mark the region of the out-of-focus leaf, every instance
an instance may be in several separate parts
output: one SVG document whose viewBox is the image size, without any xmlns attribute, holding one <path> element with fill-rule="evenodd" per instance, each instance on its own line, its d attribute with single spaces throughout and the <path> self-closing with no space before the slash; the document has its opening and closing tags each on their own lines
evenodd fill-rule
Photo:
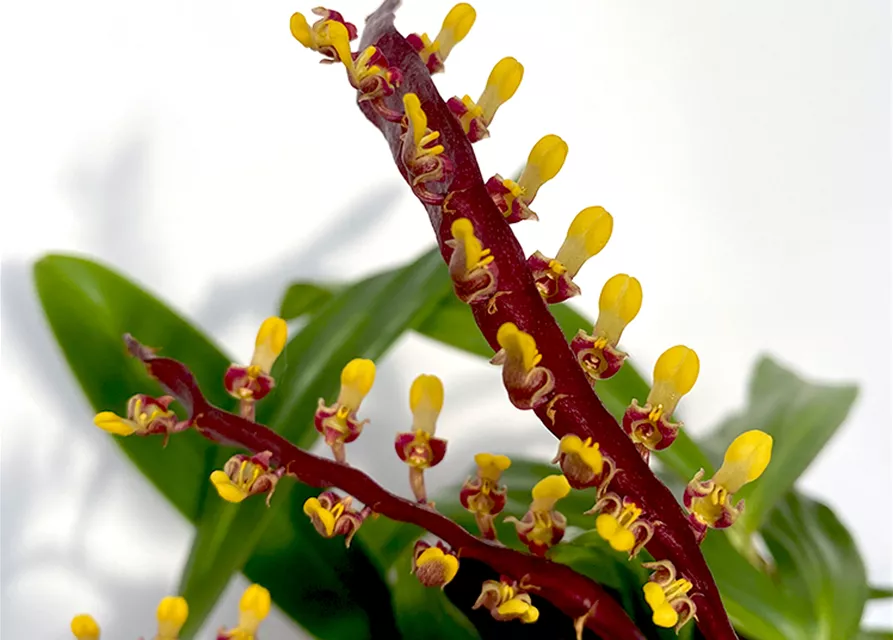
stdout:
<svg viewBox="0 0 893 640">
<path fill-rule="evenodd" d="M 137 393 L 161 394 L 160 386 L 147 375 L 143 366 L 125 351 L 122 336 L 129 331 L 148 344 L 162 347 L 165 355 L 190 363 L 199 382 L 208 390 L 209 398 L 224 407 L 232 408 L 233 402 L 220 385 L 223 372 L 231 361 L 208 338 L 161 302 L 114 271 L 86 259 L 63 255 L 47 255 L 34 265 L 34 275 L 37 292 L 50 326 L 74 375 L 95 411 L 111 410 L 123 415 L 128 398 Z M 165 449 L 160 438 L 113 438 L 140 470 L 185 517 L 195 522 L 199 515 L 205 490 L 209 455 L 216 447 L 191 430 L 172 439 Z M 95 428 L 85 419 L 83 429 Z"/>
<path fill-rule="evenodd" d="M 72 370 L 94 409 L 123 411 L 128 397 L 138 392 L 160 395 L 160 387 L 124 349 L 122 335 L 129 331 L 149 345 L 161 346 L 165 355 L 187 362 L 210 399 L 223 408 L 234 409 L 234 401 L 222 390 L 222 373 L 231 361 L 199 331 L 151 295 L 118 274 L 89 260 L 69 256 L 49 255 L 34 266 L 36 288 L 51 327 Z M 370 624 L 365 608 L 380 582 L 378 570 L 368 561 L 360 545 L 346 552 L 340 540 L 325 541 L 317 535 L 300 509 L 304 499 L 317 492 L 301 485 L 292 491 L 291 509 L 279 509 L 245 570 L 249 578 L 270 588 L 274 601 L 299 623 L 327 638 L 368 637 Z M 169 445 L 163 449 L 160 438 L 113 438 L 137 466 L 188 520 L 194 523 L 225 503 L 216 498 L 207 501 L 208 475 L 221 455 L 225 459 L 233 450 L 221 448 L 190 430 L 171 438 Z M 390 612 L 390 604 L 386 588 L 378 588 L 376 605 Z M 380 628 L 384 633 L 393 628 L 388 612 Z M 289 504 L 285 491 L 276 496 Z M 312 574 L 312 581 L 301 578 Z"/>
<path fill-rule="evenodd" d="M 292 320 L 322 308 L 334 295 L 338 287 L 331 285 L 325 285 L 307 282 L 300 282 L 290 285 L 286 291 L 280 304 L 279 316 L 286 320 Z"/>
<path fill-rule="evenodd" d="M 274 393 L 258 405 L 258 422 L 264 423 L 301 448 L 309 448 L 318 436 L 312 424 L 318 398 L 332 399 L 337 392 L 342 367 L 354 357 L 378 358 L 407 330 L 416 326 L 450 290 L 444 287 L 441 257 L 429 253 L 406 267 L 375 276 L 351 286 L 332 297 L 291 341 L 272 371 L 278 383 Z M 201 521 L 180 590 L 191 604 L 186 632 L 197 630 L 233 574 L 242 568 L 254 552 L 263 558 L 277 557 L 277 561 L 298 566 L 306 550 L 280 547 L 274 542 L 269 549 L 266 531 L 276 515 L 289 504 L 293 515 L 292 524 L 308 535 L 315 535 L 299 511 L 306 495 L 292 484 L 282 482 L 269 510 L 260 498 L 237 505 L 228 505 L 217 499 L 213 487 L 208 483 L 208 501 L 217 503 Z M 356 626 L 350 638 L 383 637 L 394 631 L 388 591 L 373 563 L 349 563 L 343 557 L 347 575 L 341 577 L 343 582 L 356 582 L 356 589 L 347 584 L 333 601 L 354 606 Z M 295 607 L 308 606 L 301 590 L 313 590 L 317 575 L 303 582 L 283 573 L 266 588 L 279 590 Z M 315 634 L 322 637 L 341 637 L 331 625 L 343 626 L 350 617 L 343 611 L 336 616 L 325 615 L 304 624 Z M 369 626 L 361 631 L 364 621 Z"/>
<path fill-rule="evenodd" d="M 705 440 L 704 446 L 718 456 L 737 435 L 750 429 L 759 429 L 770 434 L 774 439 L 772 461 L 760 479 L 746 486 L 736 494 L 736 499 L 745 498 L 747 507 L 736 526 L 748 532 L 756 531 L 777 502 L 792 488 L 795 482 L 844 421 L 857 395 L 857 388 L 849 385 L 825 385 L 808 382 L 765 356 L 757 363 L 751 382 L 748 404 L 743 412 L 727 420 Z"/>
<path fill-rule="evenodd" d="M 893 598 L 893 588 L 885 587 L 870 586 L 868 596 L 869 600 L 880 599 L 884 599 Z"/>
<path fill-rule="evenodd" d="M 854 640 L 893 640 L 893 630 L 867 629 L 863 629 L 855 636 Z"/>
<path fill-rule="evenodd" d="M 408 546 L 392 568 L 391 573 L 395 578 L 393 585 L 393 605 L 398 627 L 403 638 L 409 639 L 420 638 L 427 640 L 479 640 L 479 636 L 473 625 L 469 621 L 449 600 L 443 590 L 436 588 L 427 588 L 421 585 L 415 576 L 410 573 L 413 549 Z"/>
<path fill-rule="evenodd" d="M 811 606 L 811 614 L 808 618 L 807 636 L 816 640 L 828 640 L 853 637 L 857 633 L 868 593 L 865 569 L 852 537 L 830 509 L 824 505 L 794 492 L 789 492 L 769 515 L 763 535 L 776 563 L 778 580 L 785 589 Z"/>
<path fill-rule="evenodd" d="M 788 596 L 767 576 L 748 563 L 734 548 L 723 533 L 714 531 L 709 534 L 701 547 L 719 587 L 724 603 L 735 626 L 751 640 L 812 640 L 801 632 L 803 619 L 807 613 L 805 605 Z M 530 490 L 540 479 L 555 472 L 555 466 L 524 460 L 514 460 L 511 467 L 503 474 L 502 481 L 509 488 L 504 514 L 519 517 L 525 512 L 531 499 Z M 594 505 L 591 492 L 573 491 L 560 502 L 560 510 L 567 517 L 569 526 L 591 532 L 595 517 L 582 514 Z M 458 487 L 454 487 L 437 498 L 438 509 L 470 530 L 475 531 L 473 518 L 457 503 Z M 497 529 L 500 541 L 514 548 L 520 548 L 512 525 L 505 525 L 497 518 Z M 618 553 L 617 560 L 626 564 L 625 557 Z M 614 571 L 609 565 L 604 571 Z"/>
<path fill-rule="evenodd" d="M 418 331 L 428 337 L 472 354 L 487 358 L 492 357 L 493 352 L 480 333 L 475 323 L 469 307 L 454 296 L 447 296 L 419 327 Z M 614 377 L 596 384 L 596 392 L 608 411 L 619 421 L 633 398 L 642 400 L 648 395 L 649 385 L 637 371 L 631 362 L 627 361 Z M 657 459 L 686 482 L 702 467 L 708 473 L 713 472 L 709 459 L 683 429 L 671 448 L 655 453 Z M 562 304 L 550 308 L 568 340 L 572 339 L 580 329 L 591 331 L 594 324 L 569 306 Z M 443 277 L 448 280 L 448 275 L 444 271 Z"/>
</svg>

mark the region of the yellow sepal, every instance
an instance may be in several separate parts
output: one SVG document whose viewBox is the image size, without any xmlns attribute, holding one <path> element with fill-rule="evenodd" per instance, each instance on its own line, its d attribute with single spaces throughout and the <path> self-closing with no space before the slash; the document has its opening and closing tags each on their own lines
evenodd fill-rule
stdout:
<svg viewBox="0 0 893 640">
<path fill-rule="evenodd" d="M 72 633 L 77 640 L 99 640 L 100 636 L 100 629 L 97 623 L 93 617 L 87 614 L 79 614 L 72 618 L 70 627 Z"/>
<path fill-rule="evenodd" d="M 566 268 L 572 278 L 577 274 L 582 266 L 587 260 L 596 255 L 605 247 L 611 236 L 613 227 L 613 218 L 603 207 L 590 207 L 581 211 L 574 219 L 570 226 L 565 240 L 556 256 L 556 260 Z"/>
<path fill-rule="evenodd" d="M 454 240 L 462 244 L 465 254 L 465 270 L 469 272 L 485 263 L 487 257 L 492 262 L 492 257 L 486 256 L 481 241 L 476 237 L 472 223 L 466 218 L 458 218 L 451 224 L 451 234 Z"/>
<path fill-rule="evenodd" d="M 767 467 L 771 459 L 773 443 L 773 438 L 765 432 L 758 430 L 751 430 L 741 434 L 728 446 L 721 469 L 715 474 L 713 481 L 731 494 L 737 492 L 742 486 L 759 478 Z"/>
<path fill-rule="evenodd" d="M 287 340 L 287 324 L 281 317 L 268 317 L 261 325 L 256 337 L 254 354 L 250 365 L 257 366 L 266 373 L 270 372 L 274 363 L 285 347 Z"/>
<path fill-rule="evenodd" d="M 339 404 L 346 406 L 352 411 L 356 411 L 374 384 L 376 369 L 373 360 L 357 358 L 352 360 L 342 369 L 341 378 L 341 391 L 339 397 Z"/>
<path fill-rule="evenodd" d="M 249 496 L 247 492 L 233 483 L 229 476 L 221 470 L 214 470 L 210 476 L 210 480 L 215 487 L 222 499 L 228 502 L 235 503 L 239 503 Z"/>
<path fill-rule="evenodd" d="M 567 479 L 564 475 L 552 475 L 544 478 L 537 483 L 531 491 L 533 500 L 557 501 L 567 496 L 571 488 Z"/>
<path fill-rule="evenodd" d="M 403 98 L 404 108 L 406 115 L 413 133 L 413 139 L 415 147 L 419 147 L 427 131 L 427 117 L 416 94 L 412 93 L 406 93 Z"/>
<path fill-rule="evenodd" d="M 290 31 L 294 38 L 305 47 L 314 49 L 314 39 L 309 25 L 304 15 L 300 13 L 296 13 L 291 16 L 290 23 Z"/>
<path fill-rule="evenodd" d="M 304 502 L 303 509 L 305 514 L 311 517 L 316 516 L 322 523 L 327 537 L 331 537 L 334 532 L 335 518 L 333 513 L 323 507 L 317 498 L 311 497 Z"/>
<path fill-rule="evenodd" d="M 123 418 L 112 412 L 105 411 L 97 414 L 94 418 L 94 424 L 101 429 L 114 435 L 127 436 L 133 434 L 136 430 L 132 422 Z"/>
<path fill-rule="evenodd" d="M 476 21 L 476 11 L 472 6 L 466 3 L 459 3 L 452 8 L 445 18 L 440 31 L 435 40 L 437 48 L 442 60 L 446 59 L 454 46 L 465 38 Z"/>
<path fill-rule="evenodd" d="M 158 624 L 157 640 L 175 640 L 188 617 L 189 610 L 187 601 L 183 597 L 175 596 L 169 596 L 162 599 L 159 604 L 156 613 Z"/>
<path fill-rule="evenodd" d="M 503 323 L 497 331 L 497 342 L 510 358 L 515 358 L 520 360 L 525 371 L 529 372 L 539 363 L 542 358 L 537 349 L 535 339 L 529 334 L 520 330 L 514 323 Z"/>
</svg>

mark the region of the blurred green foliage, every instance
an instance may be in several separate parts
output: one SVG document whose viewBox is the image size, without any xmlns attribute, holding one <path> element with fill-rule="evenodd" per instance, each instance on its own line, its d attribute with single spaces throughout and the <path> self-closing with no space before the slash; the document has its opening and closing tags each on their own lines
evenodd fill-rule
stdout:
<svg viewBox="0 0 893 640">
<path fill-rule="evenodd" d="M 235 506 L 220 501 L 206 478 L 233 453 L 189 432 L 174 437 L 164 450 L 157 439 L 114 438 L 131 460 L 196 528 L 196 536 L 180 587 L 192 610 L 183 638 L 193 637 L 233 575 L 240 571 L 269 588 L 276 603 L 284 612 L 318 638 L 475 638 L 478 632 L 440 589 L 424 589 L 408 572 L 412 545 L 422 532 L 415 527 L 378 518 L 365 523 L 352 547 L 318 537 L 301 510 L 304 500 L 317 491 L 283 481 L 269 510 L 260 498 Z M 856 388 L 809 383 L 767 357 L 755 367 L 747 406 L 697 443 L 684 432 L 658 459 L 673 482 L 686 483 L 700 467 L 712 474 L 731 438 L 747 429 L 760 428 L 775 438 L 773 461 L 764 477 L 746 488 L 747 509 L 741 523 L 727 532 L 710 532 L 702 547 L 736 629 L 750 640 L 832 640 L 890 638 L 885 632 L 860 631 L 859 623 L 868 597 L 890 597 L 889 589 L 869 590 L 863 562 L 849 533 L 829 508 L 795 491 L 795 482 L 843 422 L 856 396 Z M 317 398 L 336 394 L 341 367 L 353 357 L 378 358 L 406 332 L 413 330 L 453 348 L 486 358 L 493 354 L 475 326 L 468 307 L 456 299 L 437 251 L 432 250 L 411 264 L 350 284 L 295 283 L 286 291 L 278 313 L 287 319 L 304 318 L 274 370 L 278 389 L 260 405 L 258 419 L 305 449 L 317 440 L 312 420 Z M 196 328 L 137 285 L 109 269 L 83 258 L 50 254 L 34 266 L 35 284 L 49 324 L 79 384 L 95 410 L 121 410 L 133 393 L 159 394 L 159 388 L 125 352 L 120 336 L 128 332 L 189 365 L 214 403 L 233 410 L 235 402 L 221 389 L 222 374 L 231 360 Z M 606 585 L 650 638 L 670 638 L 673 634 L 653 626 L 640 589 L 648 573 L 609 548 L 591 531 L 591 496 L 575 491 L 561 505 L 576 533 L 550 552 L 551 557 Z M 648 395 L 647 380 L 628 362 L 616 377 L 598 384 L 598 394 L 614 417 L 620 417 L 630 400 Z M 503 477 L 510 490 L 505 513 L 524 513 L 533 483 L 556 469 L 540 461 L 516 460 Z M 458 486 L 437 499 L 438 509 L 473 531 L 473 520 L 457 503 Z M 592 323 L 565 304 L 553 310 L 568 337 Z M 503 542 L 518 546 L 512 527 L 499 524 Z M 768 553 L 756 550 L 755 535 L 763 540 Z M 692 637 L 691 624 L 680 637 Z"/>
</svg>

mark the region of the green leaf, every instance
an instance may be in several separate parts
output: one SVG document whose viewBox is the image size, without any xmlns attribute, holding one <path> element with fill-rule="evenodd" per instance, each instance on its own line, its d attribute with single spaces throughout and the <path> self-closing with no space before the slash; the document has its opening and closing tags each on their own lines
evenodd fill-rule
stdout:
<svg viewBox="0 0 893 640">
<path fill-rule="evenodd" d="M 318 398 L 332 398 L 337 392 L 342 367 L 354 357 L 378 358 L 407 330 L 416 326 L 450 291 L 441 274 L 445 270 L 439 255 L 429 253 L 404 268 L 375 276 L 351 286 L 331 298 L 290 342 L 272 372 L 278 383 L 275 392 L 258 406 L 258 419 L 301 448 L 309 448 L 318 437 L 312 422 Z M 292 527 L 302 523 L 306 536 L 316 536 L 299 510 L 307 496 L 302 492 L 293 498 L 294 485 L 283 482 L 268 510 L 260 498 L 232 506 L 221 502 L 208 482 L 208 501 L 217 503 L 201 521 L 180 590 L 190 603 L 190 615 L 185 631 L 187 635 L 199 628 L 233 574 L 242 568 L 254 552 L 263 557 L 273 557 L 277 548 L 281 561 L 299 566 L 299 562 L 288 555 L 301 556 L 303 550 L 284 547 L 266 537 L 269 525 L 287 503 L 293 512 Z M 356 610 L 354 619 L 368 618 L 369 630 L 353 630 L 350 637 L 382 636 L 392 631 L 386 627 L 393 624 L 387 589 L 371 560 L 363 566 L 352 567 L 345 556 L 332 558 L 340 541 L 331 541 L 326 560 L 334 584 L 341 563 L 349 573 L 341 576 L 354 601 L 340 600 L 343 605 L 359 604 L 363 610 Z M 343 625 L 349 616 L 342 610 L 335 615 L 330 611 L 307 628 L 319 637 L 339 637 L 332 625 Z M 301 588 L 313 589 L 312 584 L 295 584 L 294 576 L 282 575 L 275 583 L 264 585 L 271 590 L 287 591 L 296 602 Z M 319 580 L 319 571 L 307 582 Z"/>
<path fill-rule="evenodd" d="M 417 330 L 428 337 L 472 354 L 487 358 L 492 357 L 493 352 L 477 327 L 469 307 L 454 296 L 447 296 Z M 596 392 L 608 411 L 619 421 L 633 398 L 643 399 L 649 394 L 649 385 L 637 371 L 631 362 L 627 361 L 617 374 L 610 379 L 596 383 Z M 710 474 L 713 469 L 709 459 L 683 429 L 673 445 L 664 451 L 656 452 L 655 457 L 664 465 L 686 482 L 702 467 Z M 594 324 L 569 306 L 563 304 L 551 306 L 551 310 L 569 342 L 581 328 L 590 332 Z M 448 282 L 448 275 L 444 272 L 443 276 Z"/>
<path fill-rule="evenodd" d="M 314 312 L 324 306 L 334 295 L 337 287 L 305 282 L 299 282 L 291 285 L 286 291 L 280 304 L 279 316 L 286 320 L 292 320 Z"/>
<path fill-rule="evenodd" d="M 220 384 L 222 373 L 231 361 L 209 339 L 161 302 L 112 270 L 85 259 L 55 254 L 44 257 L 33 266 L 37 293 L 50 326 L 75 377 L 95 411 L 110 410 L 123 414 L 128 398 L 137 393 L 161 395 L 161 388 L 147 374 L 144 367 L 126 353 L 122 338 L 127 331 L 135 334 L 148 345 L 163 346 L 165 355 L 188 362 L 212 401 L 230 409 L 235 405 Z M 172 439 L 165 449 L 160 438 L 113 438 L 140 470 L 185 517 L 194 522 L 198 519 L 205 493 L 206 473 L 215 445 L 190 430 Z M 96 428 L 86 423 L 82 428 Z"/>
<path fill-rule="evenodd" d="M 867 629 L 863 629 L 855 636 L 855 640 L 893 640 L 893 630 L 885 630 L 875 629 L 871 630 Z"/>
<path fill-rule="evenodd" d="M 877 599 L 884 599 L 893 598 L 893 588 L 887 587 L 870 586 L 868 596 L 868 598 L 872 600 Z"/>
<path fill-rule="evenodd" d="M 811 607 L 811 614 L 808 618 L 809 639 L 824 640 L 853 637 L 857 632 L 868 593 L 865 569 L 857 548 L 850 534 L 829 508 L 822 504 L 794 492 L 789 492 L 770 514 L 762 535 L 776 562 L 777 578 L 786 590 Z"/>
<path fill-rule="evenodd" d="M 403 639 L 424 638 L 428 640 L 479 640 L 480 636 L 471 623 L 449 600 L 440 588 L 427 588 L 421 585 L 415 576 L 410 573 L 412 563 L 413 547 L 407 547 L 393 565 L 390 574 L 396 578 L 393 587 L 393 604 L 398 627 Z"/>
<path fill-rule="evenodd" d="M 746 499 L 747 508 L 736 526 L 747 532 L 756 531 L 777 502 L 788 493 L 796 481 L 843 423 L 857 395 L 857 388 L 850 385 L 825 385 L 807 382 L 767 357 L 759 359 L 752 377 L 748 403 L 743 412 L 727 420 L 706 439 L 704 446 L 719 456 L 736 436 L 747 430 L 758 429 L 766 432 L 774 438 L 772 461 L 760 479 L 746 486 L 736 494 L 736 499 Z"/>
</svg>

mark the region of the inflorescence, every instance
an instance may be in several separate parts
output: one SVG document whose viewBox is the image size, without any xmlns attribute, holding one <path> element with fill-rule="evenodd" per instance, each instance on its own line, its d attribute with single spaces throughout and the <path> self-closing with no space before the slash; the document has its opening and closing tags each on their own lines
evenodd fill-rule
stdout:
<svg viewBox="0 0 893 640">
<path fill-rule="evenodd" d="M 238 417 L 209 405 L 186 368 L 127 337 L 128 348 L 171 395 L 154 398 L 140 394 L 130 399 L 124 418 L 108 411 L 96 415 L 95 425 L 118 436 L 171 435 L 192 427 L 213 440 L 242 445 L 251 455 L 235 455 L 209 478 L 223 499 L 235 503 L 263 493 L 269 503 L 278 482 L 286 475 L 326 490 L 305 502 L 303 510 L 322 537 L 344 536 L 346 545 L 374 512 L 422 526 L 442 540 L 416 543 L 411 568 L 423 586 L 442 588 L 456 576 L 463 557 L 482 559 L 502 576 L 484 583 L 474 608 L 487 608 L 495 619 L 535 623 L 539 616 L 530 594 L 548 599 L 575 619 L 578 636 L 584 627 L 642 637 L 619 607 L 595 583 L 541 557 L 564 538 L 567 521 L 559 502 L 572 491 L 591 492 L 594 531 L 614 550 L 633 559 L 646 547 L 656 561 L 642 564 L 652 572 L 642 591 L 657 626 L 679 628 L 694 618 L 708 638 L 735 638 L 698 545 L 710 528 L 731 527 L 745 506 L 732 495 L 762 474 L 771 457 L 772 438 L 759 430 L 740 434 L 729 447 L 722 467 L 707 481 L 702 470 L 689 483 L 682 498 L 686 514 L 647 466 L 651 453 L 671 447 L 682 425 L 671 418 L 680 400 L 695 384 L 701 367 L 696 352 L 683 345 L 670 347 L 656 360 L 651 391 L 642 402 L 633 398 L 618 426 L 594 394 L 593 385 L 618 373 L 628 355 L 618 347 L 622 332 L 641 310 L 642 288 L 637 278 L 621 273 L 607 280 L 599 296 L 599 314 L 591 334 L 581 330 L 568 345 L 547 308 L 582 293 L 574 278 L 586 262 L 603 250 L 613 231 L 613 217 L 601 206 L 586 207 L 575 217 L 554 259 L 538 251 L 525 259 L 508 224 L 538 218 L 530 207 L 540 187 L 557 176 L 567 157 L 568 145 L 558 135 L 546 135 L 535 145 L 518 180 L 482 178 L 470 145 L 488 137 L 497 110 L 517 93 L 524 67 L 510 56 L 497 63 L 480 98 L 441 99 L 431 80 L 475 23 L 475 10 L 467 3 L 454 6 L 433 41 L 427 34 L 400 35 L 393 27 L 393 1 L 370 15 L 360 48 L 350 51 L 358 30 L 338 12 L 317 7 L 312 25 L 300 12 L 291 17 L 291 33 L 304 46 L 323 55 L 323 62 L 343 65 L 362 111 L 385 135 L 398 168 L 431 217 L 458 298 L 469 304 L 481 330 L 493 348 L 511 404 L 534 412 L 559 439 L 554 461 L 561 473 L 544 478 L 532 488 L 528 512 L 508 517 L 529 554 L 500 546 L 494 522 L 505 510 L 507 489 L 500 478 L 512 463 L 504 454 L 480 453 L 475 456 L 476 472 L 463 483 L 458 500 L 476 519 L 477 537 L 438 514 L 425 489 L 424 472 L 444 460 L 448 442 L 435 434 L 444 399 L 443 383 L 435 375 L 419 375 L 408 390 L 411 419 L 395 436 L 395 453 L 407 466 L 413 502 L 390 494 L 347 463 L 347 445 L 359 438 L 369 420 L 360 417 L 361 405 L 375 382 L 375 363 L 362 357 L 349 361 L 342 370 L 340 391 L 333 403 L 321 398 L 313 419 L 335 462 L 311 456 L 254 421 L 256 404 L 275 388 L 272 365 L 286 345 L 286 322 L 270 317 L 260 327 L 250 365 L 232 365 L 224 374 L 225 389 L 241 403 Z M 250 638 L 269 609 L 269 593 L 255 585 L 245 594 L 239 627 L 218 637 Z M 159 638 L 175 638 L 187 612 L 185 601 L 166 599 L 159 609 Z M 98 629 L 90 617 L 78 616 L 71 627 L 78 639 L 98 638 Z M 176 398 L 191 412 L 183 421 L 168 407 Z"/>
</svg>

